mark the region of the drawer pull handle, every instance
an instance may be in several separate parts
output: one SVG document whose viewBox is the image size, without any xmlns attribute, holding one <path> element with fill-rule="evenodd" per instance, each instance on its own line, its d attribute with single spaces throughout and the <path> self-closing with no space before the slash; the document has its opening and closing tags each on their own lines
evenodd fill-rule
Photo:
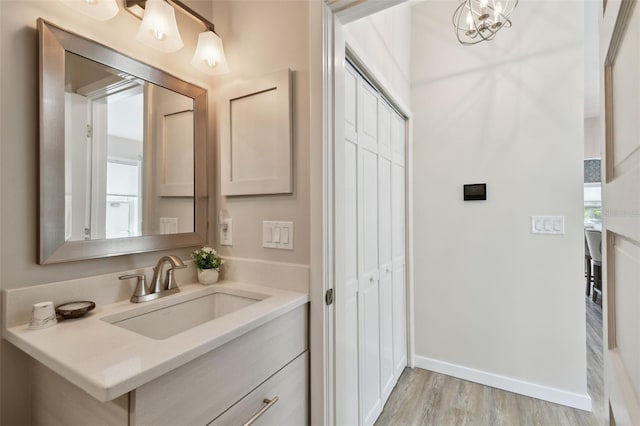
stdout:
<svg viewBox="0 0 640 426">
<path fill-rule="evenodd" d="M 263 402 L 266 405 L 245 423 L 243 426 L 249 426 L 251 425 L 260 417 L 274 405 L 278 402 L 279 398 L 280 397 L 276 396 L 274 398 L 270 400 L 268 399 L 264 399 Z"/>
</svg>

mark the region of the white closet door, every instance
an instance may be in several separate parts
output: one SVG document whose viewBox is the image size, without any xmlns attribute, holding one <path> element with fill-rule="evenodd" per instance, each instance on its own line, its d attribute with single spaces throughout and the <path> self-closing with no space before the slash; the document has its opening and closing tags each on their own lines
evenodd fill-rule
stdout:
<svg viewBox="0 0 640 426">
<path fill-rule="evenodd" d="M 382 410 L 380 391 L 380 341 L 379 318 L 378 223 L 378 163 L 377 144 L 378 122 L 378 106 L 377 93 L 366 81 L 360 79 L 359 87 L 358 144 L 358 193 L 359 197 L 358 208 L 360 274 L 359 275 L 360 327 L 361 332 L 360 349 L 360 367 L 361 403 L 364 425 L 373 424 Z"/>
<path fill-rule="evenodd" d="M 378 209 L 379 213 L 378 229 L 379 235 L 379 255 L 380 283 L 379 287 L 380 309 L 380 379 L 382 403 L 386 401 L 392 390 L 395 383 L 394 376 L 393 349 L 393 304 L 392 281 L 392 207 L 391 190 L 392 177 L 391 148 L 391 108 L 381 99 L 379 105 L 378 137 L 379 159 L 378 193 L 379 197 Z"/>
<path fill-rule="evenodd" d="M 406 218 L 405 211 L 405 140 L 406 136 L 405 121 L 401 116 L 393 111 L 392 118 L 392 155 L 393 159 L 392 170 L 392 241 L 393 277 L 392 282 L 393 304 L 393 360 L 396 379 L 401 374 L 407 362 L 406 319 L 406 292 L 405 269 L 405 222 Z"/>
<path fill-rule="evenodd" d="M 359 397 L 359 331 L 358 258 L 358 150 L 357 140 L 358 88 L 358 73 L 348 66 L 345 70 L 345 112 L 344 167 L 344 195 L 343 202 L 344 224 L 345 266 L 343 287 L 336 288 L 336 318 L 339 325 L 336 329 L 336 385 L 336 419 L 338 424 L 351 425 L 360 424 L 359 413 L 360 402 Z"/>
<path fill-rule="evenodd" d="M 373 425 L 406 364 L 405 296 L 404 223 L 405 182 L 404 153 L 405 121 L 354 68 L 347 64 L 345 71 L 344 143 L 339 151 L 343 156 L 344 163 L 338 163 L 344 174 L 336 204 L 344 216 L 337 219 L 344 242 L 344 272 L 344 282 L 338 280 L 336 298 L 336 424 L 347 425 Z"/>
</svg>

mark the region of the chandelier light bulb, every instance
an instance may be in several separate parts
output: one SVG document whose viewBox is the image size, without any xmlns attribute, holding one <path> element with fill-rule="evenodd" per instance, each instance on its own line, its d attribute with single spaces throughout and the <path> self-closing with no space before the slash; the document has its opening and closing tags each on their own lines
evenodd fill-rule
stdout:
<svg viewBox="0 0 640 426">
<path fill-rule="evenodd" d="M 472 13 L 470 10 L 467 15 L 466 21 L 468 25 L 469 31 L 472 31 L 473 29 L 473 18 Z"/>
<path fill-rule="evenodd" d="M 495 14 L 495 22 L 496 24 L 500 24 L 502 12 L 503 11 L 502 6 L 502 5 L 499 1 L 495 4 L 494 8 Z"/>
<path fill-rule="evenodd" d="M 161 27 L 157 28 L 154 28 L 150 30 L 153 36 L 159 41 L 161 41 L 165 39 L 166 38 L 166 34 L 163 32 Z"/>
</svg>

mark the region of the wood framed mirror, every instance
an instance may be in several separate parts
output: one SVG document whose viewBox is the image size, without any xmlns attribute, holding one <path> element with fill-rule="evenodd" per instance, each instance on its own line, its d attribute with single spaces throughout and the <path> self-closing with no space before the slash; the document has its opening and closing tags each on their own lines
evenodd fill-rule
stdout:
<svg viewBox="0 0 640 426">
<path fill-rule="evenodd" d="M 38 25 L 40 48 L 40 137 L 40 242 L 39 263 L 46 264 L 202 245 L 207 239 L 207 148 L 207 91 L 158 69 L 40 19 Z"/>
</svg>

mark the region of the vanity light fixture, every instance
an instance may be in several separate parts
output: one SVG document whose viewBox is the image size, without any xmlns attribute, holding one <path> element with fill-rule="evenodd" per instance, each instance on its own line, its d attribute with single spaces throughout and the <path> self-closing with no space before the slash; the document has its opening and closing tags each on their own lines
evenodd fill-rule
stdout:
<svg viewBox="0 0 640 426">
<path fill-rule="evenodd" d="M 221 38 L 213 30 L 209 30 L 199 34 L 197 47 L 193 58 L 191 62 L 198 70 L 211 75 L 225 73 L 229 71 L 224 52 Z"/>
<path fill-rule="evenodd" d="M 119 9 L 116 0 L 62 0 L 65 4 L 74 9 L 99 21 L 106 21 L 112 19 L 118 13 Z"/>
<path fill-rule="evenodd" d="M 143 21 L 137 37 L 138 40 L 154 48 L 164 52 L 172 52 L 180 49 L 183 45 L 175 19 L 174 8 L 181 11 L 205 27 L 205 31 L 199 34 L 196 50 L 191 63 L 200 71 L 210 75 L 225 73 L 229 71 L 223 48 L 222 40 L 215 32 L 215 25 L 179 0 L 124 0 L 125 9 Z"/>
<path fill-rule="evenodd" d="M 147 0 L 143 17 L 142 22 L 137 34 L 136 39 L 142 43 L 157 50 L 168 53 L 180 50 L 184 45 L 177 26 L 174 8 L 163 0 Z"/>
<path fill-rule="evenodd" d="M 509 19 L 519 0 L 460 0 L 460 4 L 455 11 L 453 17 L 453 23 L 458 41 L 464 45 L 473 45 L 485 41 L 491 41 L 500 29 L 512 27 L 512 23 Z"/>
</svg>

